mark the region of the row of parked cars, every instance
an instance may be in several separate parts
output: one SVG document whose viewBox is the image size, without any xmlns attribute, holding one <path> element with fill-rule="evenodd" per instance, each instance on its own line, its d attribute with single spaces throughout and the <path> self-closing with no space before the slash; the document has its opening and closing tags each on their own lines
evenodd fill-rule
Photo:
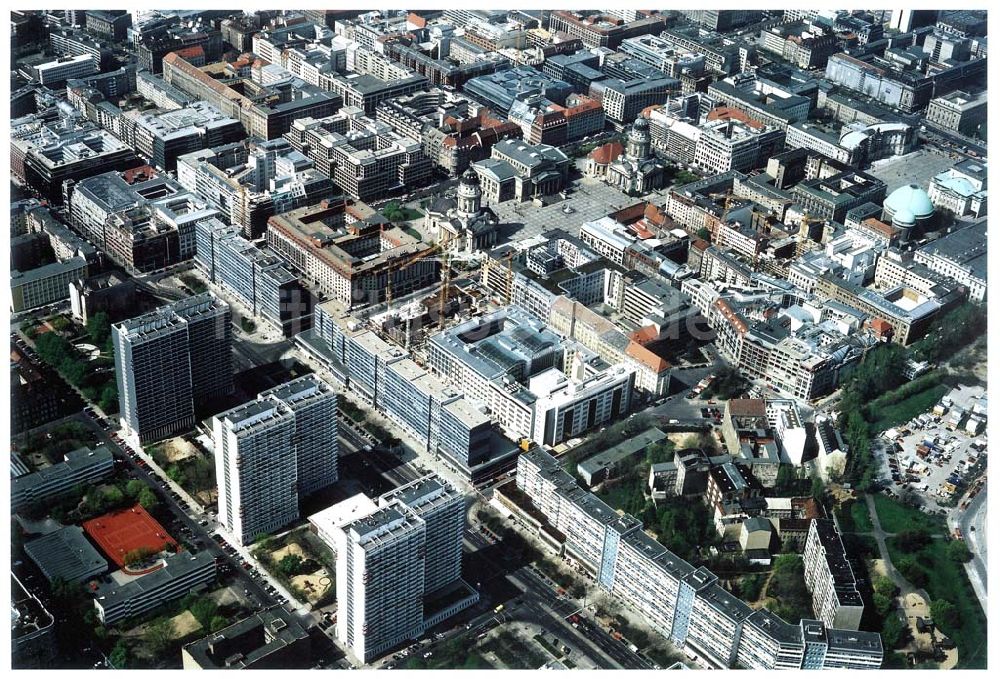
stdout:
<svg viewBox="0 0 1000 679">
<path fill-rule="evenodd" d="M 241 556 L 237 549 L 228 543 L 221 534 L 216 533 L 212 536 L 214 541 L 222 548 L 225 553 L 235 560 L 239 561 L 239 565 L 263 590 L 282 604 L 288 603 L 288 599 L 281 595 L 275 587 L 269 583 L 265 576 L 256 566 L 245 560 L 241 560 Z M 244 593 L 249 595 L 249 590 L 245 588 Z"/>
</svg>

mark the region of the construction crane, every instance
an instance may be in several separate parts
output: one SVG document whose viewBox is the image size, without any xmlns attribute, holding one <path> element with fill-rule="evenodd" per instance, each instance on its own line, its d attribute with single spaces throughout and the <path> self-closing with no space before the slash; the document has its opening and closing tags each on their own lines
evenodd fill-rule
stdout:
<svg viewBox="0 0 1000 679">
<path fill-rule="evenodd" d="M 387 267 L 386 300 L 387 309 L 391 308 L 393 296 L 392 291 L 394 274 L 398 271 L 405 269 L 417 262 L 430 256 L 442 248 L 442 244 L 437 243 L 430 248 L 416 254 L 398 265 L 391 264 Z"/>
<path fill-rule="evenodd" d="M 451 274 L 451 263 L 449 253 L 446 251 L 444 255 L 442 274 L 442 288 L 439 296 L 438 317 L 439 329 L 443 330 L 445 325 L 445 319 L 446 305 L 449 293 Z"/>
<path fill-rule="evenodd" d="M 514 255 L 514 250 L 512 249 L 506 254 L 506 264 L 507 276 L 505 292 L 505 305 L 509 305 L 511 301 L 513 277 L 512 262 Z"/>
</svg>

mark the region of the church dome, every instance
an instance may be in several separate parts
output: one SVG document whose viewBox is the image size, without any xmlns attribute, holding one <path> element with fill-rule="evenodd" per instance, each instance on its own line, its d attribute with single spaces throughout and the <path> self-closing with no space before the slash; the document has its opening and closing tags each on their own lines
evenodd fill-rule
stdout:
<svg viewBox="0 0 1000 679">
<path fill-rule="evenodd" d="M 907 213 L 908 220 L 912 223 L 929 218 L 935 210 L 926 191 L 914 183 L 897 188 L 885 199 L 883 206 L 893 217 L 894 221 L 904 222 L 902 213 Z"/>
<path fill-rule="evenodd" d="M 461 178 L 461 183 L 466 185 L 477 186 L 481 183 L 477 173 L 470 166 L 466 171 Z"/>
<path fill-rule="evenodd" d="M 909 208 L 904 208 L 894 212 L 892 219 L 893 224 L 897 226 L 904 227 L 914 226 L 916 223 L 916 218 L 913 212 Z"/>
</svg>

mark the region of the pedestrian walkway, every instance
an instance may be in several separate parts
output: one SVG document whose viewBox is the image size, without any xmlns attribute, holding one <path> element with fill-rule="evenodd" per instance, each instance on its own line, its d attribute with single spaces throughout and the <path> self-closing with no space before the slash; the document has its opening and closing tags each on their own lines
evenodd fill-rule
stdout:
<svg viewBox="0 0 1000 679">
<path fill-rule="evenodd" d="M 915 593 L 921 596 L 925 601 L 929 601 L 930 597 L 924 589 L 915 587 L 897 570 L 891 559 L 886 542 L 886 538 L 895 537 L 896 533 L 888 533 L 882 527 L 876 509 L 872 494 L 866 494 L 865 499 L 873 526 L 870 534 L 875 538 L 879 548 L 880 556 L 884 564 L 887 574 L 900 591 L 898 595 L 902 598 L 911 593 Z"/>
</svg>

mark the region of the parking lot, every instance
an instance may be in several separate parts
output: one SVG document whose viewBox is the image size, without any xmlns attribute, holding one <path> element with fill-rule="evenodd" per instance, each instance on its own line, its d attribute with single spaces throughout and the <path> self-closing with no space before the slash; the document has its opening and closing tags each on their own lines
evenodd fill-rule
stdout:
<svg viewBox="0 0 1000 679">
<path fill-rule="evenodd" d="M 970 435 L 961 427 L 952 429 L 948 425 L 948 414 L 941 416 L 926 413 L 904 425 L 886 432 L 882 437 L 887 441 L 885 458 L 880 458 L 881 471 L 885 478 L 890 479 L 895 490 L 911 489 L 921 494 L 929 504 L 942 502 L 951 496 L 946 487 L 947 483 L 964 478 L 981 455 L 985 455 L 987 441 L 985 433 L 977 436 Z M 954 390 L 948 395 L 952 400 L 954 406 L 969 410 L 973 401 L 984 393 L 982 388 L 961 387 Z"/>
</svg>

